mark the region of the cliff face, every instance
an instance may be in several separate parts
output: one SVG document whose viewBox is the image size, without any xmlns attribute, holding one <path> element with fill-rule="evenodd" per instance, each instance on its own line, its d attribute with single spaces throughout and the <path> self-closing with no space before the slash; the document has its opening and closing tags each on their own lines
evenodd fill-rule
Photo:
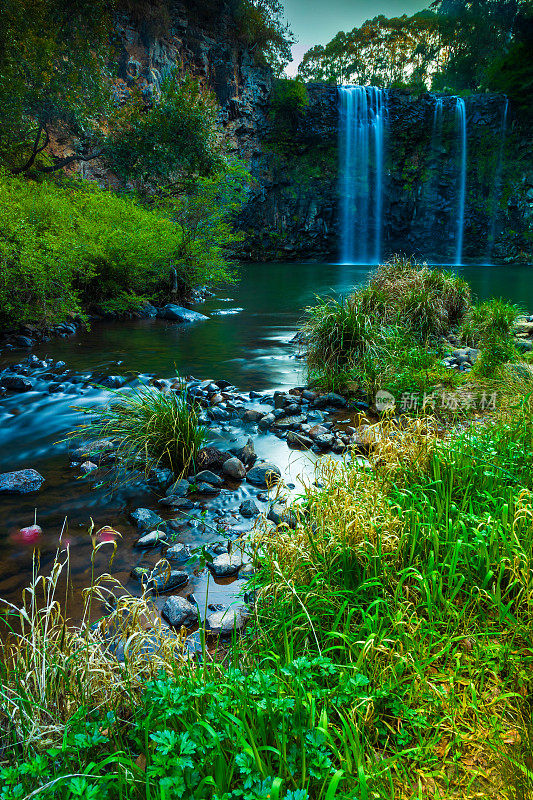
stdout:
<svg viewBox="0 0 533 800">
<path fill-rule="evenodd" d="M 148 96 L 157 94 L 161 79 L 174 68 L 193 74 L 214 92 L 220 106 L 220 118 L 229 149 L 244 161 L 253 177 L 248 200 L 238 223 L 246 234 L 239 256 L 251 260 L 337 260 L 339 251 L 338 206 L 338 93 L 335 86 L 308 84 L 309 106 L 292 121 L 292 128 L 281 135 L 269 117 L 269 101 L 272 85 L 270 69 L 256 65 L 253 54 L 237 35 L 234 13 L 234 0 L 174 1 L 166 31 L 153 33 L 125 14 L 117 19 L 115 43 L 118 62 L 117 95 L 137 84 Z M 457 133 L 453 97 L 443 98 L 440 134 L 435 138 L 435 98 L 430 95 L 415 97 L 402 90 L 389 90 L 386 106 L 382 257 L 399 252 L 430 261 L 452 260 L 457 220 Z M 480 261 L 531 260 L 533 256 L 533 161 L 530 138 L 509 109 L 504 140 L 502 136 L 504 97 L 480 95 L 466 98 L 468 145 L 467 191 L 464 236 L 464 257 Z M 92 162 L 81 167 L 84 175 L 105 182 L 110 180 L 103 166 Z"/>
<path fill-rule="evenodd" d="M 267 131 L 262 154 L 253 167 L 257 185 L 241 218 L 247 234 L 243 256 L 255 260 L 337 260 L 339 251 L 338 204 L 338 89 L 311 83 L 308 87 L 309 105 L 296 122 L 290 143 L 278 141 L 274 130 Z M 454 97 L 443 97 L 439 128 L 435 131 L 435 98 L 430 94 L 417 98 L 402 90 L 389 90 L 386 104 L 384 181 L 383 188 L 383 258 L 398 252 L 431 261 L 453 261 L 458 216 L 458 138 Z M 464 258 L 480 262 L 527 261 L 533 259 L 533 161 L 528 131 L 521 127 L 510 109 L 504 118 L 505 97 L 492 95 L 477 95 L 466 98 L 467 147 L 466 201 L 464 227 Z"/>
</svg>

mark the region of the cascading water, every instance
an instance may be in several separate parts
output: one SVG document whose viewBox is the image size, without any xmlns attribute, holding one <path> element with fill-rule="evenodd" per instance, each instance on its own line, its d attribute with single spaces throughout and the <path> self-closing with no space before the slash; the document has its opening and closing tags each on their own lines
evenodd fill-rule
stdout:
<svg viewBox="0 0 533 800">
<path fill-rule="evenodd" d="M 435 105 L 434 109 L 430 147 L 427 160 L 429 175 L 425 197 L 425 211 L 424 215 L 425 223 L 425 232 L 428 239 L 428 252 L 430 252 L 433 244 L 433 233 L 436 220 L 437 203 L 436 202 L 436 193 L 439 176 L 439 157 L 442 146 L 443 120 L 443 98 L 435 98 Z"/>
<path fill-rule="evenodd" d="M 497 165 L 494 180 L 491 204 L 491 216 L 489 229 L 487 239 L 487 250 L 486 255 L 487 261 L 490 265 L 492 258 L 492 253 L 496 236 L 496 227 L 501 197 L 502 180 L 502 176 L 505 146 L 507 130 L 507 122 L 509 102 L 505 97 L 502 112 L 502 117 L 500 133 L 500 139 Z"/>
<path fill-rule="evenodd" d="M 458 135 L 459 157 L 458 188 L 457 222 L 456 229 L 456 243 L 455 264 L 459 267 L 462 263 L 463 246 L 464 236 L 464 224 L 466 193 L 467 147 L 466 105 L 463 98 L 457 97 L 455 113 Z"/>
<path fill-rule="evenodd" d="M 378 263 L 381 257 L 381 240 L 383 209 L 384 122 L 385 106 L 383 91 L 374 87 L 348 86 L 339 88 L 340 114 L 339 137 L 340 169 L 340 229 L 341 243 L 340 256 L 341 262 L 346 264 L 363 263 Z"/>
</svg>

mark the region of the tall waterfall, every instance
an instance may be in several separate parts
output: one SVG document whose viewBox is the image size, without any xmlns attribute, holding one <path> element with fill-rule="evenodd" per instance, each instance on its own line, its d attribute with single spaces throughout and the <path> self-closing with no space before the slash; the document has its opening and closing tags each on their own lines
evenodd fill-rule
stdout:
<svg viewBox="0 0 533 800">
<path fill-rule="evenodd" d="M 378 263 L 381 257 L 381 246 L 383 207 L 384 114 L 385 106 L 383 91 L 374 87 L 348 86 L 339 88 L 340 114 L 339 137 L 340 169 L 340 234 L 341 240 L 340 259 L 342 263 Z"/>
<path fill-rule="evenodd" d="M 458 133 L 459 157 L 458 190 L 457 220 L 456 233 L 456 243 L 455 264 L 459 266 L 462 262 L 464 231 L 464 224 L 466 193 L 467 149 L 466 106 L 463 98 L 457 97 L 455 114 Z"/>
<path fill-rule="evenodd" d="M 489 265 L 492 259 L 492 253 L 496 236 L 496 227 L 501 197 L 502 177 L 504 154 L 507 130 L 507 122 L 509 102 L 505 97 L 502 112 L 502 116 L 497 164 L 495 174 L 491 201 L 490 218 L 490 225 L 487 238 L 487 248 L 486 257 Z"/>
</svg>

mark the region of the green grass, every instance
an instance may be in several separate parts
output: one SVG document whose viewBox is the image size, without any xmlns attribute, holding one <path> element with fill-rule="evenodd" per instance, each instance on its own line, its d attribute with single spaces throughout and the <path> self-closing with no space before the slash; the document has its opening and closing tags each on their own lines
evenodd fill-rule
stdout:
<svg viewBox="0 0 533 800">
<path fill-rule="evenodd" d="M 428 393 L 437 388 L 457 388 L 473 379 L 462 373 L 452 372 L 444 366 L 441 359 L 453 348 L 442 338 L 452 332 L 459 336 L 463 346 L 472 346 L 481 349 L 474 376 L 482 389 L 486 380 L 496 377 L 502 365 L 519 358 L 512 337 L 513 324 L 519 313 L 519 308 L 498 299 L 479 304 L 472 304 L 468 285 L 455 275 L 415 264 L 409 260 L 396 257 L 389 263 L 379 267 L 364 286 L 345 298 L 320 300 L 314 307 L 308 309 L 303 329 L 309 375 L 316 384 L 325 388 L 358 392 L 372 403 L 379 388 L 389 391 L 398 401 L 404 393 Z"/>
<path fill-rule="evenodd" d="M 155 387 L 142 386 L 126 391 L 114 391 L 112 400 L 106 406 L 82 410 L 91 420 L 77 429 L 72 435 L 96 440 L 103 439 L 112 439 L 116 446 L 115 453 L 123 469 L 143 469 L 148 473 L 152 468 L 169 467 L 176 475 L 185 474 L 194 466 L 196 454 L 205 442 L 206 430 L 199 424 L 197 407 L 188 403 L 185 391 L 178 390 L 161 391 Z"/>
</svg>

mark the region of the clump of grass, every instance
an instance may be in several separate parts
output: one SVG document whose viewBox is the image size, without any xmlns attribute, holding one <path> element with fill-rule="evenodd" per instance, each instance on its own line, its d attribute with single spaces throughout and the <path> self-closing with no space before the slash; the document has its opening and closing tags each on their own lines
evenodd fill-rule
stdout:
<svg viewBox="0 0 533 800">
<path fill-rule="evenodd" d="M 126 392 L 114 392 L 112 400 L 106 406 L 83 411 L 90 416 L 91 421 L 79 428 L 76 434 L 95 439 L 112 439 L 116 446 L 115 454 L 124 468 L 138 468 L 143 464 L 147 472 L 156 467 L 170 467 L 176 475 L 186 473 L 193 465 L 197 453 L 205 441 L 206 431 L 199 423 L 198 409 L 188 402 L 185 391 L 160 391 L 154 387 L 141 386 Z"/>
</svg>

